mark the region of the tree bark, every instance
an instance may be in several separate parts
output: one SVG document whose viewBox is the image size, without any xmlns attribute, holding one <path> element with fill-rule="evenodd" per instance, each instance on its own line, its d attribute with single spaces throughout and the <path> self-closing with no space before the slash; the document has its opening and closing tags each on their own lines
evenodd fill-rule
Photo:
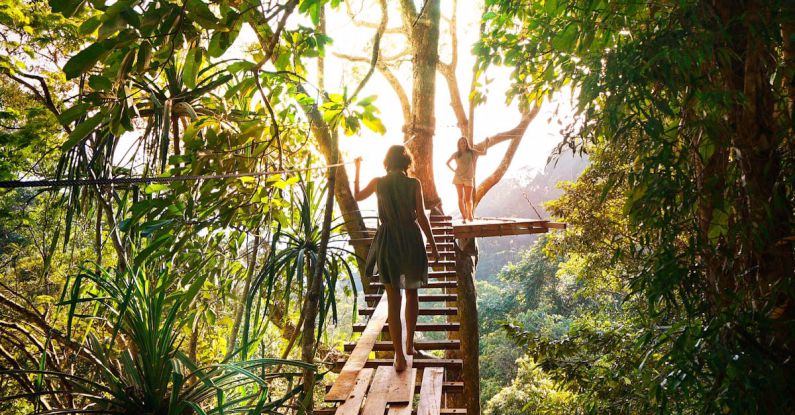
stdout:
<svg viewBox="0 0 795 415">
<path fill-rule="evenodd" d="M 331 167 L 328 171 L 327 195 L 321 233 L 321 239 L 318 253 L 318 257 L 308 289 L 302 313 L 304 324 L 302 332 L 302 361 L 313 364 L 316 350 L 316 343 L 315 330 L 317 326 L 317 319 L 320 297 L 323 293 L 323 276 L 327 253 L 334 203 L 334 190 L 337 177 L 336 172 L 337 167 Z M 316 370 L 304 369 L 304 408 L 307 414 L 313 414 L 314 391 Z M 331 152 L 333 158 L 330 164 L 336 164 L 338 154 L 336 133 L 332 133 Z"/>
<path fill-rule="evenodd" d="M 460 318 L 460 328 L 459 332 L 463 365 L 462 375 L 464 383 L 463 400 L 469 415 L 480 415 L 480 403 L 479 342 L 479 324 L 477 308 L 477 295 L 474 282 L 478 255 L 477 244 L 475 238 L 457 239 L 454 246 L 456 263 L 455 267 L 458 280 L 458 310 Z"/>
<path fill-rule="evenodd" d="M 400 0 L 404 26 L 408 33 L 412 49 L 413 76 L 412 83 L 412 118 L 410 124 L 406 126 L 409 138 L 405 145 L 415 159 L 411 174 L 422 182 L 426 206 L 441 213 L 441 202 L 435 186 L 433 164 L 433 141 L 435 130 L 435 103 L 436 69 L 439 59 L 438 50 L 440 11 L 440 0 L 427 0 L 418 13 L 412 0 Z"/>
</svg>

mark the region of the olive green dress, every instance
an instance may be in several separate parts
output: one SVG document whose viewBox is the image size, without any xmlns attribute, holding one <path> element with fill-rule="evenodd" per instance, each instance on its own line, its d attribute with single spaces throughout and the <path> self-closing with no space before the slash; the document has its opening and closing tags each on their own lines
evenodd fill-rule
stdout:
<svg viewBox="0 0 795 415">
<path fill-rule="evenodd" d="M 378 180 L 376 191 L 380 224 L 376 232 L 368 257 L 368 272 L 371 276 L 375 265 L 383 284 L 391 284 L 397 288 L 418 289 L 428 282 L 428 262 L 425 245 L 417 219 L 418 215 L 416 210 L 415 195 L 419 183 L 416 179 L 407 177 L 405 173 L 398 171 L 393 171 Z"/>
</svg>

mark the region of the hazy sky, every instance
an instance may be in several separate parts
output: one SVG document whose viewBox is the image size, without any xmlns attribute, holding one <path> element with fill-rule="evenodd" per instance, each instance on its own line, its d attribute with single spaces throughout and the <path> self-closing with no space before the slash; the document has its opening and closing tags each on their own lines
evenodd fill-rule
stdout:
<svg viewBox="0 0 795 415">
<path fill-rule="evenodd" d="M 398 99 L 393 90 L 377 70 L 359 96 L 377 95 L 375 104 L 380 110 L 380 116 L 388 131 L 382 136 L 363 128 L 360 136 L 348 137 L 342 136 L 340 146 L 347 162 L 359 156 L 363 157 L 362 187 L 372 178 L 384 174 L 382 162 L 387 147 L 402 143 L 404 121 Z M 343 3 L 339 9 L 330 11 L 327 16 L 327 33 L 333 40 L 326 53 L 326 90 L 331 93 L 342 92 L 344 86 L 355 87 L 366 71 L 367 65 L 363 63 L 354 64 L 334 56 L 334 52 L 370 58 L 374 29 L 357 26 L 351 20 Z M 546 103 L 528 129 L 506 177 L 526 170 L 542 170 L 550 153 L 560 139 L 560 123 L 553 113 L 570 114 L 570 94 L 561 94 L 554 102 Z M 434 142 L 434 166 L 438 191 L 448 212 L 457 213 L 457 197 L 452 181 L 453 173 L 444 165 L 455 149 L 455 142 L 460 135 L 452 108 L 446 82 L 441 76 L 437 76 L 436 101 L 436 138 Z M 492 68 L 481 81 L 490 80 L 485 91 L 488 101 L 475 110 L 475 142 L 514 127 L 521 117 L 516 104 L 507 105 L 505 93 L 509 85 L 510 68 Z M 472 46 L 478 38 L 482 3 L 470 0 L 461 0 L 458 6 L 458 32 L 459 51 L 457 75 L 462 94 L 468 94 L 475 60 L 471 53 Z M 376 22 L 381 18 L 378 2 L 370 0 L 349 0 L 350 7 L 357 20 Z M 495 169 L 508 145 L 507 141 L 491 149 L 487 155 L 478 159 L 478 183 Z M 452 10 L 452 0 L 442 0 L 442 17 L 440 43 L 440 57 L 447 63 L 451 52 L 448 20 Z M 381 44 L 383 56 L 394 55 L 407 48 L 405 37 L 394 33 L 384 37 Z M 256 42 L 250 28 L 245 27 L 234 47 L 226 54 L 240 57 L 247 44 Z M 411 94 L 411 65 L 407 63 L 394 72 L 402 82 L 407 93 Z M 389 28 L 402 25 L 395 2 L 390 2 Z M 362 204 L 362 209 L 376 209 L 373 198 Z M 309 80 L 317 79 L 315 74 L 310 74 Z"/>
<path fill-rule="evenodd" d="M 363 91 L 362 96 L 377 95 L 376 105 L 380 108 L 382 120 L 388 130 L 383 137 L 365 130 L 360 137 L 342 137 L 341 146 L 347 159 L 363 156 L 363 185 L 372 177 L 383 174 L 382 160 L 386 149 L 393 144 L 402 144 L 404 121 L 397 97 L 389 85 L 377 71 Z M 342 4 L 341 9 L 329 14 L 327 22 L 327 32 L 335 41 L 328 50 L 326 90 L 341 90 L 342 86 L 357 81 L 365 71 L 365 64 L 352 72 L 350 63 L 333 56 L 333 52 L 355 55 L 368 56 L 374 30 L 353 25 Z M 455 149 L 455 143 L 460 134 L 450 102 L 446 81 L 437 75 L 436 104 L 436 138 L 434 142 L 434 165 L 437 187 L 446 210 L 450 212 L 457 210 L 456 192 L 452 183 L 453 173 L 444 165 Z M 543 169 L 550 152 L 560 140 L 560 125 L 552 116 L 556 106 L 561 105 L 560 114 L 569 113 L 568 97 L 561 96 L 555 103 L 547 103 L 530 126 L 507 174 L 511 175 L 527 169 Z M 475 114 L 475 142 L 513 127 L 519 122 L 520 114 L 516 104 L 507 105 L 505 95 L 509 82 L 510 69 L 496 67 L 486 74 L 491 81 L 487 87 L 487 103 L 478 107 Z M 463 0 L 458 6 L 458 33 L 459 51 L 457 75 L 462 94 L 468 94 L 475 60 L 471 53 L 472 46 L 478 38 L 482 3 Z M 507 141 L 491 149 L 487 155 L 479 158 L 478 181 L 490 174 L 499 163 L 508 145 Z M 442 0 L 442 32 L 440 36 L 440 57 L 447 63 L 450 55 L 449 26 L 444 17 L 451 16 L 452 0 Z M 350 0 L 351 9 L 360 20 L 378 21 L 380 14 L 377 2 L 366 0 Z M 405 38 L 399 35 L 388 35 L 382 43 L 383 55 L 393 55 L 406 47 Z M 405 64 L 397 74 L 410 95 L 411 75 L 411 64 Z M 399 26 L 401 22 L 398 10 L 391 10 L 389 27 Z M 374 209 L 375 204 L 371 202 L 365 205 Z"/>
</svg>

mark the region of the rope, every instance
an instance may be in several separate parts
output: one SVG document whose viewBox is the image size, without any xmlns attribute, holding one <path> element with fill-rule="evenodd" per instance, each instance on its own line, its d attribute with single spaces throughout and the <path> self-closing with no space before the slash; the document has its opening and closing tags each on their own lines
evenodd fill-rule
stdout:
<svg viewBox="0 0 795 415">
<path fill-rule="evenodd" d="M 536 209 L 532 202 L 530 200 L 526 192 L 523 189 L 522 193 L 525 199 L 530 206 L 538 217 L 540 221 L 541 220 L 544 220 Z"/>
<path fill-rule="evenodd" d="M 157 183 L 168 183 L 182 181 L 209 179 L 222 179 L 246 177 L 260 177 L 306 171 L 325 169 L 341 166 L 354 163 L 352 162 L 343 162 L 324 166 L 304 168 L 288 169 L 264 172 L 233 173 L 209 175 L 193 175 L 162 177 L 141 177 L 119 178 L 75 179 L 43 180 L 27 180 L 29 181 L 18 180 L 0 181 L 0 188 L 4 189 L 27 188 L 56 187 L 90 186 L 97 185 L 123 185 Z"/>
</svg>

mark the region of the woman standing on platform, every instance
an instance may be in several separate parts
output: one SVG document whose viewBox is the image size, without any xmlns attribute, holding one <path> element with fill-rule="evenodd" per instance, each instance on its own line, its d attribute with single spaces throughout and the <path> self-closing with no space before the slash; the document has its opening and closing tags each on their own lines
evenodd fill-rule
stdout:
<svg viewBox="0 0 795 415">
<path fill-rule="evenodd" d="M 354 197 L 359 202 L 376 193 L 380 223 L 372 243 L 367 270 L 373 270 L 369 262 L 374 262 L 387 293 L 389 330 L 395 353 L 394 367 L 398 371 L 405 370 L 407 365 L 406 354 L 413 355 L 415 351 L 413 338 L 416 326 L 419 306 L 418 302 L 417 289 L 425 285 L 428 278 L 428 259 L 420 230 L 424 232 L 429 242 L 434 260 L 438 261 L 439 255 L 428 217 L 425 212 L 423 193 L 419 180 L 407 176 L 407 171 L 413 161 L 404 146 L 396 145 L 389 148 L 384 161 L 384 166 L 387 172 L 385 176 L 372 179 L 365 188 L 360 190 L 359 183 L 361 157 L 357 159 L 354 186 Z M 405 289 L 406 299 L 405 319 L 406 323 L 406 331 L 405 354 L 402 341 L 401 306 L 401 289 Z"/>
<path fill-rule="evenodd" d="M 458 196 L 458 204 L 464 223 L 474 220 L 473 209 L 473 191 L 475 184 L 475 165 L 477 155 L 485 155 L 485 152 L 474 149 L 469 143 L 468 138 L 461 136 L 457 143 L 457 151 L 447 160 L 447 166 L 455 173 L 453 183 L 455 184 Z M 456 163 L 455 169 L 450 164 L 454 159 Z"/>
</svg>

